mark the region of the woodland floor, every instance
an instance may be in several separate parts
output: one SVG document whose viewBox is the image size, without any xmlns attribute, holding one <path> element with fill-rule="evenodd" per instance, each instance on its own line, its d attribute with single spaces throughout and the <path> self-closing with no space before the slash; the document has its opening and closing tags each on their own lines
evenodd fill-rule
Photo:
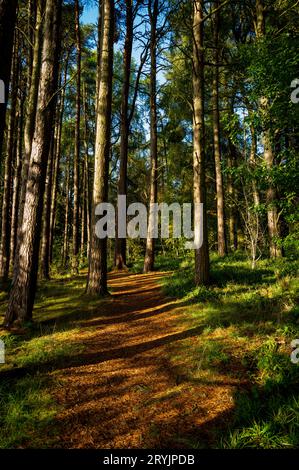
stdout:
<svg viewBox="0 0 299 470">
<path fill-rule="evenodd" d="M 111 296 L 104 300 L 90 299 L 84 294 L 85 273 L 72 280 L 62 277 L 46 283 L 40 289 L 34 313 L 35 329 L 30 331 L 3 333 L 8 353 L 7 362 L 0 370 L 0 447 L 125 448 L 199 448 L 224 446 L 233 447 L 280 447 L 298 445 L 298 426 L 292 427 L 299 415 L 299 404 L 292 385 L 298 382 L 298 366 L 291 370 L 289 342 L 297 333 L 298 327 L 282 327 L 282 315 L 292 316 L 298 293 L 291 276 L 274 282 L 265 269 L 256 274 L 256 281 L 261 284 L 261 272 L 265 283 L 254 289 L 253 277 L 250 287 L 243 288 L 241 281 L 196 292 L 197 302 L 180 294 L 188 273 L 182 269 L 171 282 L 170 294 L 160 286 L 172 279 L 170 272 L 157 272 L 146 275 L 129 273 L 110 273 L 109 282 Z M 281 423 L 282 405 L 288 421 Z M 0 304 L 4 312 L 6 298 Z"/>
<path fill-rule="evenodd" d="M 146 275 L 112 274 L 109 283 L 113 290 L 112 299 L 102 305 L 100 318 L 80 323 L 82 339 L 85 349 L 81 359 L 83 365 L 64 369 L 59 373 L 61 386 L 56 393 L 58 400 L 65 408 L 58 418 L 63 428 L 61 443 L 66 447 L 138 448 L 145 445 L 149 447 L 174 446 L 188 437 L 193 439 L 200 438 L 199 434 L 205 434 L 205 440 L 209 439 L 213 425 L 219 427 L 220 421 L 225 420 L 233 405 L 232 394 L 242 381 L 220 374 L 214 382 L 200 381 L 196 384 L 188 380 L 188 371 L 173 365 L 170 356 L 170 351 L 178 347 L 181 341 L 199 335 L 198 328 L 187 329 L 178 323 L 179 307 L 175 301 L 165 298 L 157 281 L 161 279 L 163 273 Z M 90 325 L 95 328 L 90 332 Z"/>
</svg>

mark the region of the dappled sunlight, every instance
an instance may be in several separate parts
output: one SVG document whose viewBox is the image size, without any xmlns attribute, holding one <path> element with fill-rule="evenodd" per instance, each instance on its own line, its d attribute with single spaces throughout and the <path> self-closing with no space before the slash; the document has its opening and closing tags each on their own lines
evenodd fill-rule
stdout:
<svg viewBox="0 0 299 470">
<path fill-rule="evenodd" d="M 181 439 L 199 439 L 202 434 L 207 442 L 210 438 L 208 422 L 225 422 L 225 416 L 231 412 L 234 406 L 232 398 L 233 392 L 240 384 L 239 380 L 210 377 L 195 378 L 187 374 L 189 364 L 185 364 L 185 373 L 181 373 L 181 366 L 172 366 L 170 353 L 188 341 L 201 335 L 203 327 L 186 328 L 178 319 L 182 308 L 180 300 L 164 298 L 158 284 L 165 276 L 164 272 L 144 275 L 130 275 L 126 273 L 112 273 L 109 278 L 109 285 L 112 290 L 112 296 L 93 306 L 92 314 L 85 319 L 83 315 L 73 321 L 77 328 L 74 334 L 75 341 L 84 346 L 82 351 L 56 367 L 60 386 L 54 391 L 58 402 L 63 404 L 63 410 L 58 416 L 58 423 L 62 430 L 62 437 L 58 447 L 98 447 L 115 448 L 182 446 Z M 75 426 L 78 432 L 73 432 Z"/>
<path fill-rule="evenodd" d="M 276 364 L 288 360 L 287 338 L 276 328 L 293 314 L 297 285 L 295 279 L 287 278 L 275 280 L 271 269 L 264 269 L 263 281 L 253 285 L 230 280 L 224 284 L 221 280 L 210 287 L 190 290 L 189 272 L 184 270 L 187 295 L 175 297 L 180 274 L 157 272 L 144 275 L 125 272 L 114 272 L 109 275 L 110 297 L 85 296 L 85 277 L 80 275 L 72 279 L 55 279 L 40 286 L 34 313 L 35 327 L 20 338 L 12 335 L 6 337 L 9 348 L 8 361 L 0 376 L 3 380 L 22 380 L 28 376 L 37 377 L 41 375 L 51 379 L 50 392 L 58 407 L 55 417 L 55 436 L 51 437 L 51 447 L 98 448 L 151 448 L 214 447 L 227 442 L 237 446 L 244 439 L 232 426 L 244 415 L 242 406 L 250 404 L 252 389 L 257 383 L 261 394 L 266 393 L 266 380 L 274 380 L 277 387 L 285 373 L 284 369 L 275 377 Z M 277 341 L 277 358 L 270 356 L 265 366 L 261 366 L 262 351 L 270 336 L 275 338 L 268 348 L 275 351 Z M 260 417 L 253 406 L 253 412 L 246 417 L 244 424 Z M 281 413 L 276 404 L 272 412 Z M 294 403 L 289 395 L 290 407 Z"/>
</svg>

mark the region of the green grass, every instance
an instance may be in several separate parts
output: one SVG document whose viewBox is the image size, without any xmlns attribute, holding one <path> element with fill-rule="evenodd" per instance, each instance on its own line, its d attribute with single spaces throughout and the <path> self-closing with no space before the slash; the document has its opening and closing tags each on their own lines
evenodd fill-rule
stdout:
<svg viewBox="0 0 299 470">
<path fill-rule="evenodd" d="M 50 384 L 49 380 L 42 376 L 35 375 L 34 377 L 30 376 L 17 380 L 12 380 L 0 385 L 0 448 L 20 448 L 27 447 L 42 448 L 49 447 L 53 441 L 55 428 L 53 426 L 57 410 L 57 405 L 48 391 Z"/>
<path fill-rule="evenodd" d="M 170 348 L 171 362 L 178 376 L 187 377 L 186 386 L 207 382 L 213 384 L 221 376 L 244 381 L 248 384 L 236 391 L 233 397 L 233 409 L 225 425 L 213 428 L 214 437 L 210 443 L 188 436 L 180 436 L 181 441 L 192 447 L 259 448 L 299 447 L 299 366 L 290 362 L 290 342 L 299 337 L 298 276 L 298 261 L 285 259 L 273 261 L 261 260 L 255 270 L 251 270 L 250 263 L 239 253 L 222 259 L 213 254 L 211 265 L 212 281 L 210 287 L 194 287 L 193 259 L 157 258 L 157 269 L 171 272 L 163 281 L 162 287 L 166 295 L 177 299 L 177 305 L 181 308 L 180 321 L 186 330 L 198 327 L 198 335 L 174 343 Z M 40 283 L 34 310 L 34 324 L 20 335 L 0 333 L 6 345 L 6 364 L 0 366 L 0 380 L 2 372 L 4 377 L 0 384 L 0 448 L 37 447 L 53 447 L 59 435 L 56 418 L 59 408 L 53 397 L 53 389 L 59 385 L 55 369 L 69 363 L 83 351 L 80 322 L 84 319 L 84 335 L 92 334 L 93 327 L 88 325 L 88 320 L 101 316 L 101 301 L 96 298 L 88 298 L 84 293 L 86 273 L 71 280 L 67 274 L 56 276 L 52 281 Z M 5 312 L 7 294 L 3 292 L 0 296 L 0 318 Z M 130 268 L 135 272 L 142 272 L 143 259 Z"/>
<path fill-rule="evenodd" d="M 55 370 L 58 366 L 66 364 L 83 351 L 84 347 L 80 339 L 80 332 L 79 323 L 82 318 L 87 319 L 95 315 L 95 311 L 99 309 L 101 301 L 95 298 L 89 299 L 84 294 L 85 274 L 74 279 L 61 275 L 50 281 L 41 283 L 37 295 L 34 312 L 34 324 L 19 335 L 9 333 L 4 331 L 0 332 L 0 339 L 4 341 L 6 349 L 6 363 L 0 367 L 0 448 L 45 447 L 53 447 L 57 434 L 57 423 L 56 418 L 59 408 L 52 395 L 52 390 L 58 385 Z M 0 304 L 0 323 L 5 312 L 6 302 Z"/>
<path fill-rule="evenodd" d="M 298 302 L 299 298 L 298 261 L 288 259 L 259 261 L 256 270 L 252 270 L 248 261 L 242 255 L 238 254 L 221 259 L 213 254 L 211 265 L 211 285 L 207 287 L 194 287 L 193 260 L 186 260 L 178 265 L 178 270 L 162 281 L 162 287 L 166 295 L 179 299 L 178 305 L 184 308 L 181 321 L 188 327 L 202 327 L 202 332 L 193 341 L 187 340 L 181 342 L 181 349 L 173 352 L 173 362 L 189 372 L 189 381 L 195 383 L 207 377 L 211 383 L 221 374 L 245 380 L 249 385 L 238 390 L 234 396 L 234 407 L 228 425 L 220 431 L 215 428 L 215 439 L 212 446 L 231 448 L 276 448 L 299 447 L 299 365 L 290 363 L 291 340 L 299 337 L 299 315 Z"/>
</svg>

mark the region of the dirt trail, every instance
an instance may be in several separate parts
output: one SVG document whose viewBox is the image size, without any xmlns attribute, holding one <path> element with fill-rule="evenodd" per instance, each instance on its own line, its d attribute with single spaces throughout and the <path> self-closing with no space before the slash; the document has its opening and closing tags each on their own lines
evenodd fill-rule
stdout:
<svg viewBox="0 0 299 470">
<path fill-rule="evenodd" d="M 164 274 L 135 275 L 127 273 L 111 274 L 109 283 L 113 290 L 112 298 L 104 302 L 101 311 L 93 318 L 80 323 L 82 338 L 85 348 L 80 359 L 80 365 L 66 368 L 56 372 L 60 385 L 55 395 L 63 407 L 58 419 L 62 430 L 58 447 L 89 448 L 187 447 L 192 443 L 211 442 L 213 426 L 222 426 L 227 419 L 233 406 L 232 394 L 237 384 L 231 379 L 219 376 L 217 383 L 196 383 L 188 381 L 188 373 L 178 369 L 172 359 L 180 342 L 200 334 L 199 329 L 188 329 L 178 319 L 180 304 L 163 296 L 157 282 Z"/>
</svg>

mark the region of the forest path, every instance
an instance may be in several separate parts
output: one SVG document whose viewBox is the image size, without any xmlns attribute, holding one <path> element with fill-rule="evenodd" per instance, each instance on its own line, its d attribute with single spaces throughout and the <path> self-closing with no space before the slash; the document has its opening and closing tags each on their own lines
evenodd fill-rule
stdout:
<svg viewBox="0 0 299 470">
<path fill-rule="evenodd" d="M 183 341 L 191 341 L 202 332 L 197 328 L 188 328 L 179 318 L 183 304 L 163 296 L 158 281 L 167 273 L 154 273 L 143 275 L 124 273 L 111 273 L 108 283 L 113 290 L 112 297 L 104 301 L 100 310 L 92 318 L 79 322 L 80 335 L 84 349 L 77 364 L 55 372 L 60 385 L 55 392 L 56 399 L 63 406 L 58 418 L 60 433 L 58 447 L 79 448 L 131 448 L 188 447 L 199 440 L 210 441 L 213 427 L 220 426 L 225 422 L 233 406 L 232 394 L 237 384 L 231 378 L 219 376 L 214 383 L 188 380 L 188 371 L 183 369 L 175 358 Z"/>
</svg>

